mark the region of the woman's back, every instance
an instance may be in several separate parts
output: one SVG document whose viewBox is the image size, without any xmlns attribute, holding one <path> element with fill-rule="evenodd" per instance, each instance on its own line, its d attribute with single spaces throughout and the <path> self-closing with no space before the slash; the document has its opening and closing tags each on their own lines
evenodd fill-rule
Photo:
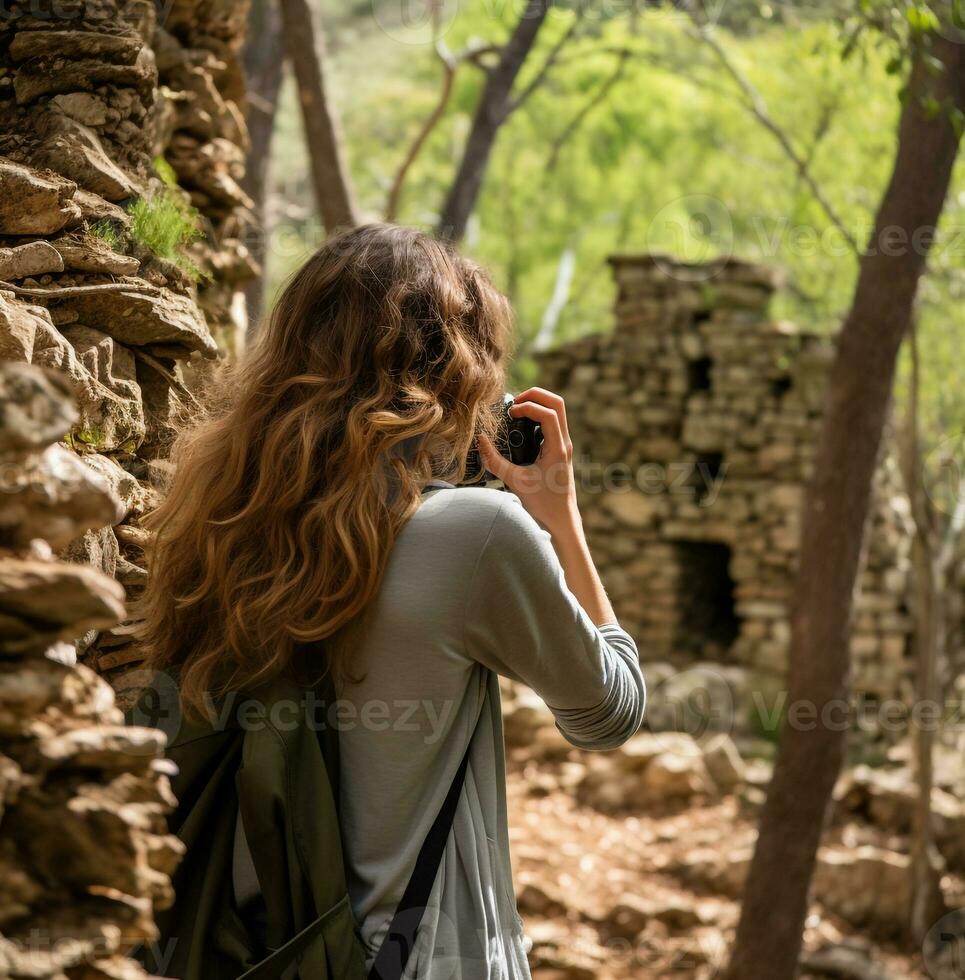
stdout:
<svg viewBox="0 0 965 980">
<path fill-rule="evenodd" d="M 376 952 L 414 866 L 420 846 L 471 740 L 469 767 L 453 830 L 406 975 L 425 976 L 431 958 L 433 976 L 484 978 L 529 976 L 512 886 L 505 804 L 505 770 L 496 672 L 530 683 L 553 707 L 566 737 L 589 748 L 604 748 L 624 740 L 639 726 L 643 708 L 642 682 L 632 641 L 616 626 L 594 627 L 567 588 L 549 538 L 511 495 L 488 489 L 432 489 L 396 541 L 381 588 L 365 617 L 344 636 L 360 681 L 343 683 L 331 721 L 338 727 L 342 766 L 340 806 L 353 906 L 371 957 Z"/>
</svg>

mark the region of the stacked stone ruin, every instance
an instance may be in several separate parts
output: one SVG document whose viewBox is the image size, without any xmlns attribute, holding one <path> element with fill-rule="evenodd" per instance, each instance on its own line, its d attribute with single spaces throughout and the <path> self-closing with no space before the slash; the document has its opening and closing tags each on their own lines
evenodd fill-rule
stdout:
<svg viewBox="0 0 965 980">
<path fill-rule="evenodd" d="M 137 687 L 129 673 L 139 660 L 124 599 L 135 598 L 146 577 L 141 519 L 156 497 L 170 441 L 223 348 L 236 347 L 243 323 L 240 286 L 254 270 L 244 242 L 251 225 L 249 202 L 239 187 L 247 141 L 243 118 L 243 78 L 238 58 L 248 5 L 224 0 L 61 0 L 11 2 L 0 13 L 0 462 L 0 633 L 0 975 L 80 979 L 141 977 L 143 972 L 127 955 L 131 945 L 154 937 L 154 911 L 172 900 L 169 878 L 180 847 L 165 831 L 164 815 L 172 804 L 162 734 L 153 728 L 125 727 L 114 691 Z M 196 210 L 201 238 L 188 249 L 189 262 L 158 254 L 135 231 L 132 209 L 163 194 L 177 195 Z"/>
<path fill-rule="evenodd" d="M 540 356 L 540 382 L 566 396 L 575 450 L 582 509 L 590 543 L 619 616 L 638 642 L 645 662 L 662 661 L 677 669 L 699 663 L 740 668 L 749 684 L 776 686 L 786 666 L 789 637 L 789 603 L 799 542 L 803 494 L 812 461 L 832 353 L 831 340 L 770 319 L 767 306 L 778 283 L 771 269 L 731 259 L 692 265 L 653 255 L 612 259 L 618 289 L 615 329 L 563 345 Z M 861 584 L 852 644 L 855 688 L 870 700 L 910 697 L 910 511 L 890 458 L 880 467 L 866 569 Z"/>
</svg>

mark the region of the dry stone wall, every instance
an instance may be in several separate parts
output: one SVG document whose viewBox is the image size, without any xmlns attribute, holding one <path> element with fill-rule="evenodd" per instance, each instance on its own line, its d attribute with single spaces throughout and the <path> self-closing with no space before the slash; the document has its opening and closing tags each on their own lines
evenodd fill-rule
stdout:
<svg viewBox="0 0 965 980">
<path fill-rule="evenodd" d="M 255 270 L 243 241 L 251 230 L 250 203 L 238 186 L 247 145 L 239 51 L 248 5 L 217 0 L 28 0 L 12 0 L 0 13 L 0 627 L 0 976 L 46 978 L 137 978 L 144 973 L 127 955 L 132 944 L 154 938 L 154 912 L 173 899 L 169 879 L 181 847 L 165 830 L 165 814 L 172 804 L 163 735 L 153 728 L 125 727 L 115 690 L 132 690 L 138 658 L 125 605 L 145 581 L 141 516 L 154 504 L 172 435 L 193 406 L 197 386 L 217 363 L 219 350 L 236 347 L 244 319 L 240 285 Z M 181 250 L 182 231 L 195 223 L 201 236 Z"/>
<path fill-rule="evenodd" d="M 87 561 L 118 580 L 135 596 L 145 577 L 139 516 L 152 505 L 156 478 L 178 424 L 195 402 L 190 389 L 202 382 L 221 350 L 238 348 L 244 327 L 243 282 L 256 272 L 244 241 L 252 232 L 250 202 L 239 186 L 248 142 L 244 119 L 244 85 L 239 56 L 248 5 L 215 0 L 177 0 L 157 6 L 150 0 L 61 0 L 47 11 L 33 1 L 7 5 L 0 26 L 0 240 L 0 357 L 58 368 L 70 377 L 81 415 L 67 436 L 69 444 L 112 482 L 126 505 L 124 518 L 112 529 L 91 530 L 68 548 L 70 559 Z M 78 646 L 81 656 L 116 683 L 137 658 L 129 622 L 85 636 Z M 171 254 L 160 254 L 177 222 L 195 222 L 199 238 Z"/>
<path fill-rule="evenodd" d="M 253 214 L 253 203 L 241 186 L 249 140 L 245 117 L 245 83 L 241 54 L 249 3 L 226 0 L 175 0 L 167 4 L 163 21 L 155 29 L 153 42 L 159 78 L 159 104 L 154 153 L 165 158 L 202 217 L 204 237 L 196 250 L 197 263 L 207 274 L 200 283 L 197 297 L 208 324 L 222 348 L 237 351 L 242 345 L 247 322 L 242 287 L 258 270 L 246 243 L 258 232 Z"/>
<path fill-rule="evenodd" d="M 166 833 L 164 817 L 172 804 L 163 734 L 152 728 L 126 726 L 109 684 L 89 667 L 77 664 L 73 640 L 87 631 L 109 628 L 124 616 L 124 590 L 114 579 L 87 564 L 58 561 L 54 553 L 81 535 L 118 522 L 127 508 L 109 478 L 65 447 L 62 439 L 80 421 L 69 379 L 59 372 L 24 363 L 0 363 L 0 466 L 4 477 L 0 502 L 0 860 L 0 975 L 9 977 L 135 980 L 143 972 L 126 954 L 133 944 L 155 939 L 154 912 L 174 899 L 169 878 L 181 854 L 181 842 Z"/>
<path fill-rule="evenodd" d="M 788 609 L 798 548 L 804 487 L 812 462 L 832 351 L 830 341 L 768 317 L 768 303 L 778 283 L 770 269 L 734 260 L 691 266 L 658 255 L 612 259 L 618 290 L 615 330 L 564 345 L 540 357 L 540 382 L 564 394 L 569 405 L 582 507 L 590 541 L 618 614 L 638 642 L 646 662 L 665 661 L 668 671 L 707 661 L 748 682 L 778 681 L 786 665 L 789 636 Z M 856 689 L 874 699 L 910 696 L 909 620 L 910 511 L 889 458 L 880 467 L 867 567 L 862 580 L 852 644 Z"/>
</svg>

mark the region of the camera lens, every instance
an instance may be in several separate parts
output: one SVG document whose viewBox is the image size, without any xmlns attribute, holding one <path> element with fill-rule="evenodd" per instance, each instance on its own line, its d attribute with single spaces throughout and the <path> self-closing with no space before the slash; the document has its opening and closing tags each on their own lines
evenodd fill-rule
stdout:
<svg viewBox="0 0 965 980">
<path fill-rule="evenodd" d="M 508 434 L 508 443 L 511 448 L 516 449 L 521 448 L 524 442 L 524 437 L 522 432 L 517 429 L 513 429 Z"/>
</svg>

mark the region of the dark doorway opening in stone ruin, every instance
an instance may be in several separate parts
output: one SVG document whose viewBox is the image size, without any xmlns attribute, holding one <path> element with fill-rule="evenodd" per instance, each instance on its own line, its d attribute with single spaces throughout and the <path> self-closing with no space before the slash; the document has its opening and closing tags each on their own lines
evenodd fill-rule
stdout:
<svg viewBox="0 0 965 980">
<path fill-rule="evenodd" d="M 713 364 L 711 357 L 706 357 L 688 361 L 688 384 L 689 390 L 694 391 L 710 390 L 711 386 L 711 371 Z"/>
<path fill-rule="evenodd" d="M 676 650 L 703 660 L 726 660 L 727 654 L 740 632 L 740 620 L 735 610 L 734 583 L 729 570 L 731 551 L 727 545 L 713 542 L 674 541 L 679 570 L 680 596 L 680 616 L 674 645 Z"/>
</svg>

